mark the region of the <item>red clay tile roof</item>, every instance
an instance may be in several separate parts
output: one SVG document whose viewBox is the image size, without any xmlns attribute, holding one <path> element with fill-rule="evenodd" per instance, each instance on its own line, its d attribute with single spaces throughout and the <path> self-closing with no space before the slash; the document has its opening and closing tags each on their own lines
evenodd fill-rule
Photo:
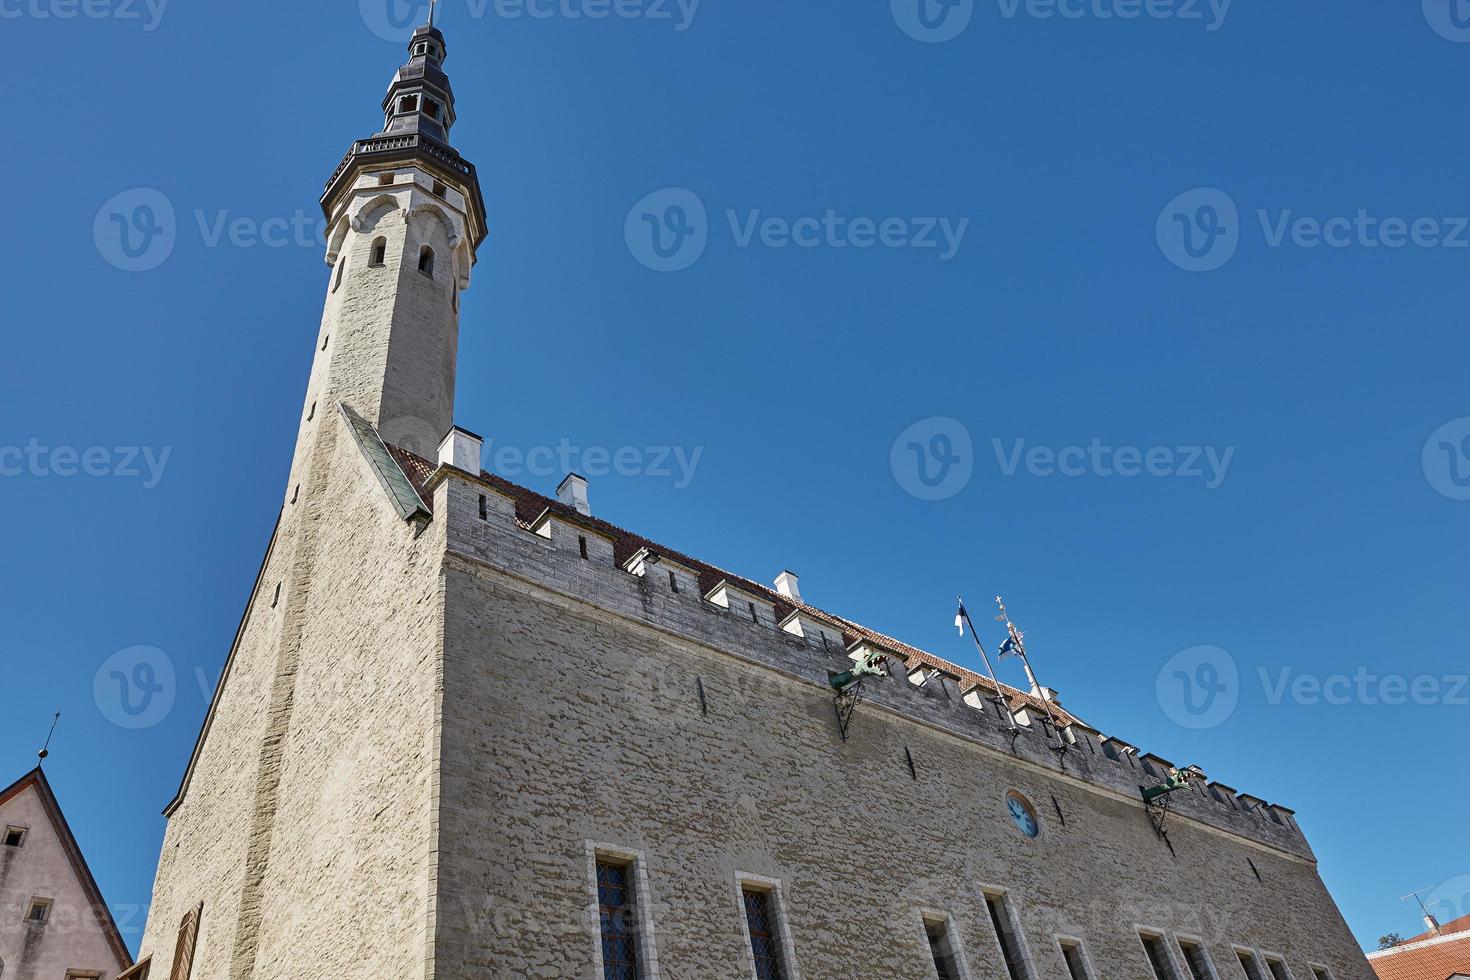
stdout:
<svg viewBox="0 0 1470 980">
<path fill-rule="evenodd" d="M 1470 933 L 1470 914 L 1442 925 L 1438 933 L 1427 931 L 1404 941 L 1398 945 L 1406 945 L 1440 937 L 1461 933 Z"/>
<path fill-rule="evenodd" d="M 783 621 L 799 610 L 839 626 L 848 645 L 861 639 L 904 658 L 909 670 L 922 666 L 936 669 L 955 677 L 963 692 L 977 686 L 992 696 L 996 689 L 986 677 L 859 624 L 781 594 L 775 590 L 669 548 L 597 518 L 584 515 L 554 499 L 549 498 L 490 473 L 482 472 L 479 477 L 514 500 L 517 521 L 526 529 L 546 512 L 603 534 L 613 540 L 615 560 L 621 566 L 643 547 L 698 571 L 701 592 L 707 595 L 723 581 L 774 604 L 778 621 Z M 387 446 L 429 506 L 433 506 L 423 488 L 438 465 L 391 444 Z M 1013 708 L 1028 707 L 1045 717 L 1046 703 L 1026 692 L 1001 683 L 1000 692 Z M 1068 726 L 1081 720 L 1054 703 L 1050 707 L 1060 723 Z"/>
<path fill-rule="evenodd" d="M 1470 925 L 1470 918 L 1458 920 L 1443 928 L 1446 937 L 1434 937 L 1424 940 L 1420 937 L 1387 951 L 1369 954 L 1369 962 L 1381 980 L 1444 980 L 1460 974 L 1470 975 L 1470 930 L 1451 935 L 1451 929 Z"/>
</svg>

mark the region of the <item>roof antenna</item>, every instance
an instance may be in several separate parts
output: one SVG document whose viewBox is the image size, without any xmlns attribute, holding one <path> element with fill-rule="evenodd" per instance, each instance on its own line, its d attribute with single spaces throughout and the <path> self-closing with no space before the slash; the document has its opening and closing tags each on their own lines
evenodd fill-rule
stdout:
<svg viewBox="0 0 1470 980">
<path fill-rule="evenodd" d="M 1406 901 L 1412 898 L 1418 903 L 1424 914 L 1424 922 L 1435 935 L 1442 935 L 1441 925 L 1420 897 L 1421 893 L 1434 890 L 1433 888 L 1426 888 L 1401 897 L 1401 901 Z"/>
<path fill-rule="evenodd" d="M 38 769 L 49 755 L 49 745 L 62 713 L 58 710 L 54 716 L 52 725 L 42 749 L 38 752 Z"/>
</svg>

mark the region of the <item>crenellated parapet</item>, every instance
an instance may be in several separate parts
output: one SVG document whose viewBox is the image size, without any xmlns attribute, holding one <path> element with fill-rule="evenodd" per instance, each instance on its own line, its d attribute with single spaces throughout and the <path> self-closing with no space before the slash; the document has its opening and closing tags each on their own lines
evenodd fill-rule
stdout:
<svg viewBox="0 0 1470 980">
<path fill-rule="evenodd" d="M 829 678 L 870 653 L 878 654 L 886 672 L 865 682 L 863 711 L 889 714 L 969 742 L 982 752 L 997 753 L 1138 806 L 1143 821 L 1142 791 L 1168 780 L 1177 770 L 1172 762 L 1099 732 L 1060 708 L 1049 714 L 1038 700 L 1009 687 L 998 693 L 965 669 L 874 635 L 853 636 L 851 621 L 802 604 L 801 612 L 781 614 L 783 594 L 721 571 L 501 479 L 434 464 L 397 453 L 439 520 L 447 520 L 448 552 L 672 637 L 735 657 L 830 696 Z M 1239 793 L 1220 783 L 1196 780 L 1169 797 L 1174 820 L 1186 820 L 1311 861 L 1315 858 L 1290 809 Z"/>
</svg>

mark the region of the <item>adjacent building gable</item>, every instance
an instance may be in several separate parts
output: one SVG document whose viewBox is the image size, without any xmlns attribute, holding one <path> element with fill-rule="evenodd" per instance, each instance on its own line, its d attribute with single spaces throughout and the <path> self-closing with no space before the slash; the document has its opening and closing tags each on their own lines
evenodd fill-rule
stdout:
<svg viewBox="0 0 1470 980">
<path fill-rule="evenodd" d="M 0 792 L 0 906 L 0 975 L 6 978 L 95 976 L 100 980 L 111 980 L 131 965 L 132 959 L 43 772 L 39 767 Z"/>
</svg>

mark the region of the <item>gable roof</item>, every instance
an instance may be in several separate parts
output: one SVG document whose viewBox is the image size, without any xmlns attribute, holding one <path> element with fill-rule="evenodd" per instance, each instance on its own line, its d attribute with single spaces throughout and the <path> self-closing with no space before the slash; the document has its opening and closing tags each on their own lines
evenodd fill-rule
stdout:
<svg viewBox="0 0 1470 980">
<path fill-rule="evenodd" d="M 1380 980 L 1450 980 L 1460 976 L 1470 976 L 1470 916 L 1465 916 L 1441 926 L 1440 933 L 1425 932 L 1388 949 L 1369 953 L 1368 960 Z"/>
<path fill-rule="evenodd" d="M 658 544 L 642 536 L 595 517 L 585 515 L 555 499 L 547 497 L 483 470 L 478 478 L 515 501 L 516 522 L 528 531 L 548 514 L 608 537 L 614 542 L 614 561 L 620 568 L 641 549 L 647 549 L 693 569 L 698 575 L 701 594 L 707 595 L 723 583 L 771 603 L 776 608 L 776 621 L 781 624 L 798 611 L 834 624 L 844 633 L 844 641 L 849 645 L 863 640 L 903 658 L 909 670 L 925 665 L 955 677 L 963 692 L 977 687 L 990 694 L 1001 694 L 1013 710 L 1028 707 L 1044 715 L 1049 707 L 1061 725 L 1086 724 L 1055 702 L 1045 702 L 1025 691 L 1003 684 L 993 685 L 989 678 L 891 637 L 703 561 Z M 387 448 L 427 504 L 432 507 L 432 497 L 424 491 L 428 480 L 438 468 L 437 464 L 391 444 Z"/>
<path fill-rule="evenodd" d="M 42 769 L 38 766 L 5 789 L 0 791 L 0 807 L 30 789 L 34 789 L 65 852 L 78 882 L 82 887 L 94 914 L 117 958 L 120 969 L 126 969 L 134 964 L 131 955 L 122 939 L 111 912 L 107 905 Z"/>
</svg>

